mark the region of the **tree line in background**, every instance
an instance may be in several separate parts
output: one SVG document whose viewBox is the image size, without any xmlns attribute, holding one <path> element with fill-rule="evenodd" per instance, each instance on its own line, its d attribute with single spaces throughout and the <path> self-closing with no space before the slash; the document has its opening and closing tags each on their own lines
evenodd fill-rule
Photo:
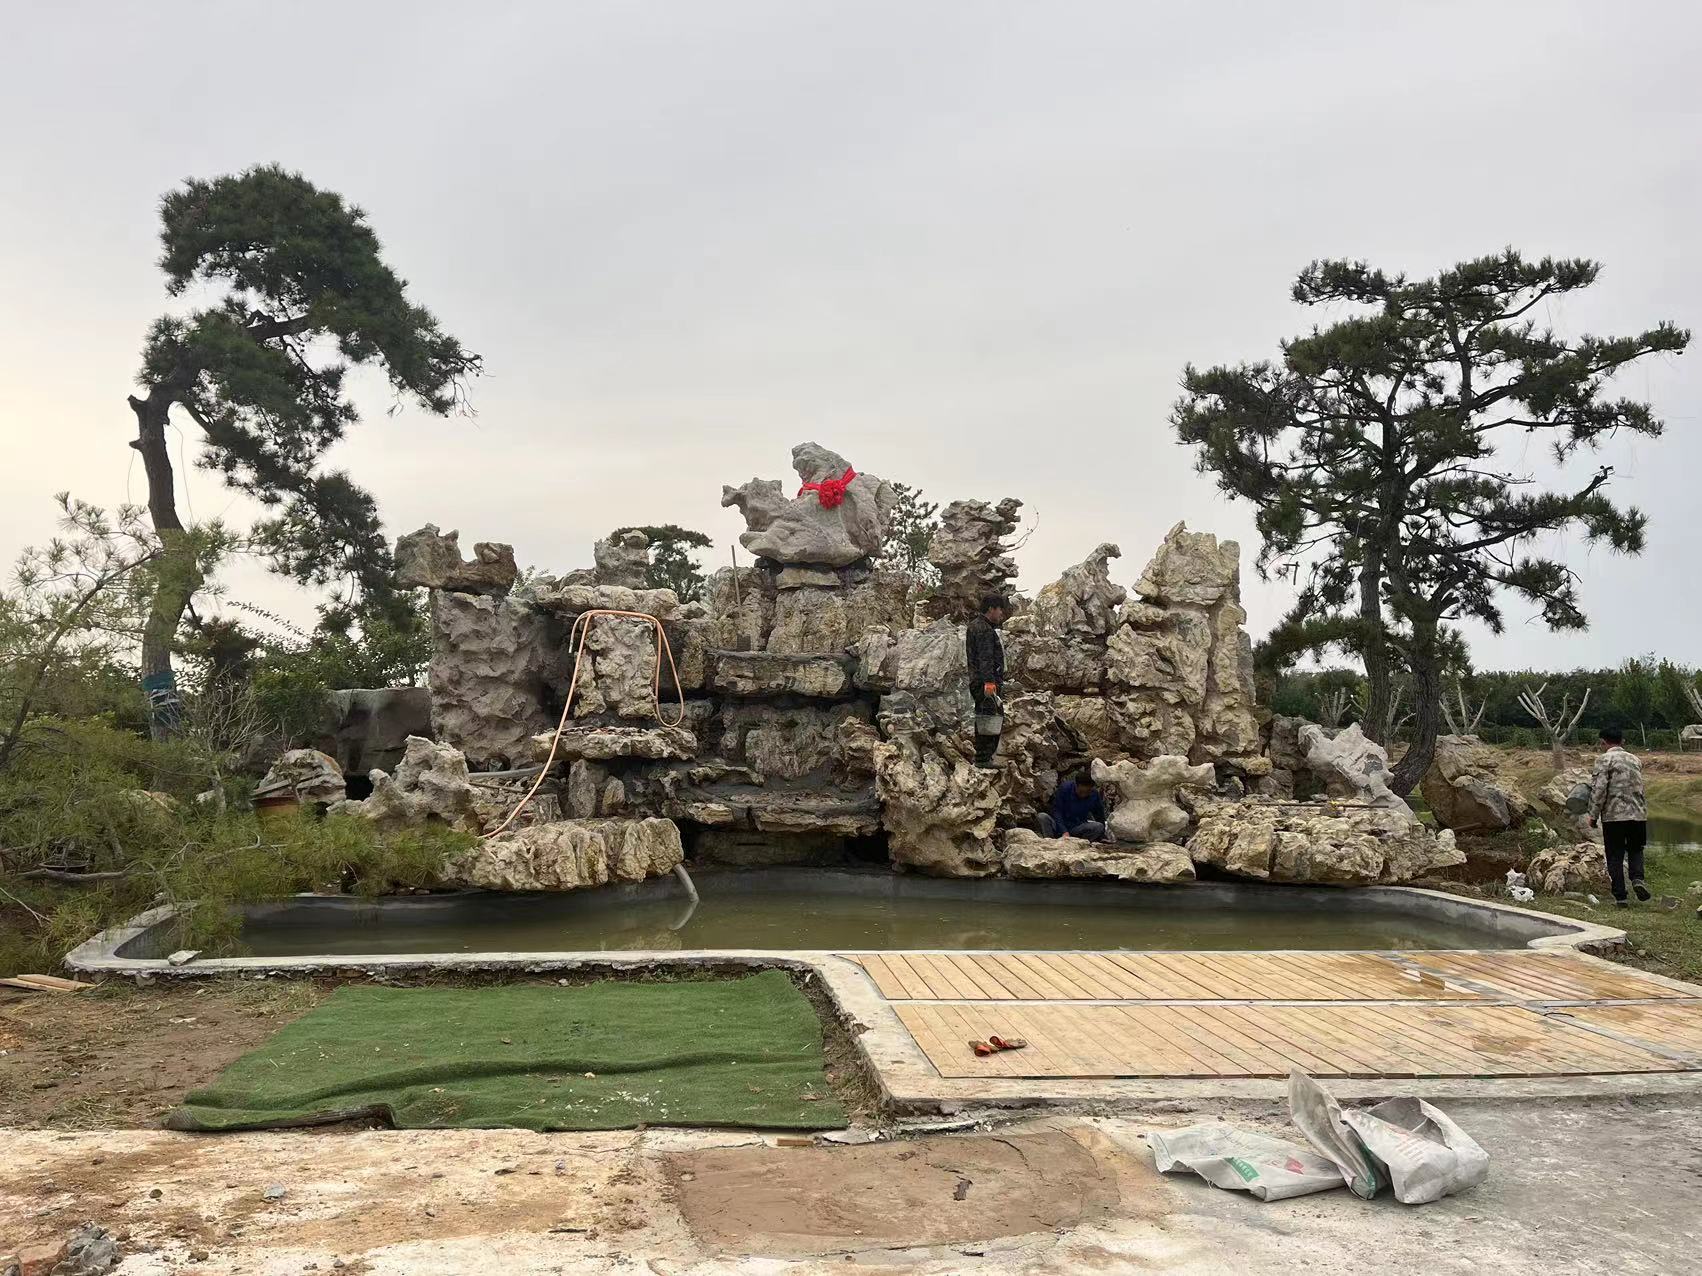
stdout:
<svg viewBox="0 0 1702 1276">
<path fill-rule="evenodd" d="M 1664 749 L 1680 748 L 1679 733 L 1687 726 L 1702 722 L 1702 670 L 1652 655 L 1625 660 L 1618 668 L 1564 672 L 1510 671 L 1485 672 L 1445 678 L 1443 730 L 1475 734 L 1490 743 L 1537 747 L 1548 745 L 1550 736 L 1520 697 L 1540 691 L 1552 719 L 1561 704 L 1568 706 L 1569 737 L 1573 743 L 1590 743 L 1604 727 L 1618 727 L 1642 747 Z M 1264 688 L 1273 713 L 1299 717 L 1337 727 L 1349 720 L 1364 723 L 1370 698 L 1364 674 L 1343 667 L 1317 671 L 1281 673 Z M 1409 740 L 1413 722 L 1399 706 L 1410 702 L 1411 689 L 1398 679 L 1390 701 L 1398 707 L 1387 736 L 1396 744 Z"/>
</svg>

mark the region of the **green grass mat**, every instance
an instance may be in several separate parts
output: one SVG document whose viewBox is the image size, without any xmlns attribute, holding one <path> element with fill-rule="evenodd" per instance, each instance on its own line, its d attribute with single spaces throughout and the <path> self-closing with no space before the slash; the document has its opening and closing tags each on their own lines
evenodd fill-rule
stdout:
<svg viewBox="0 0 1702 1276">
<path fill-rule="evenodd" d="M 325 1123 L 363 1115 L 382 1115 L 401 1128 L 522 1128 L 542 1131 L 618 1129 L 644 1124 L 820 1129 L 841 1126 L 846 1119 L 825 1078 L 820 1028 L 810 1004 L 781 971 L 766 971 L 739 979 L 666 983 L 605 982 L 578 987 L 524 986 L 436 989 L 347 986 L 226 1069 L 210 1087 L 191 1093 L 166 1124 L 182 1130 L 229 1130 Z"/>
</svg>

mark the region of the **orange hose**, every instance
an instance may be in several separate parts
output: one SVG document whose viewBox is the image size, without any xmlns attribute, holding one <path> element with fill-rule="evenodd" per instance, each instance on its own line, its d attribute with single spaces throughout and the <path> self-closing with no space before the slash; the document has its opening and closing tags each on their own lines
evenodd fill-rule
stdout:
<svg viewBox="0 0 1702 1276">
<path fill-rule="evenodd" d="M 585 640 L 588 636 L 592 619 L 604 617 L 627 618 L 647 621 L 653 628 L 657 641 L 652 687 L 653 710 L 657 721 L 664 727 L 676 727 L 683 723 L 686 710 L 673 653 L 663 625 L 658 618 L 647 613 L 614 609 L 591 609 L 577 617 L 570 632 L 569 647 L 575 651 L 575 662 L 565 703 L 543 768 L 529 790 L 499 827 L 483 836 L 491 839 L 504 832 L 530 803 L 547 777 L 557 754 L 560 739 L 568 721 L 579 679 Z M 672 723 L 663 718 L 660 706 L 660 678 L 664 653 L 679 697 L 679 714 Z"/>
</svg>

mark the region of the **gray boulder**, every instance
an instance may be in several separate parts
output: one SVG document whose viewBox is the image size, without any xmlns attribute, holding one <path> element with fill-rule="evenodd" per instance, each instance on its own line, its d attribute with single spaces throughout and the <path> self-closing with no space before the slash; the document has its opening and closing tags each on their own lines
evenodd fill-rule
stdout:
<svg viewBox="0 0 1702 1276">
<path fill-rule="evenodd" d="M 1021 500 L 1007 497 L 995 505 L 979 500 L 954 501 L 945 508 L 929 545 L 928 560 L 939 571 L 939 580 L 926 603 L 928 616 L 964 622 L 980 611 L 980 599 L 989 593 L 1005 593 L 1018 571 L 1005 539 L 1016 532 Z"/>
<path fill-rule="evenodd" d="M 1105 688 L 1109 722 L 1124 750 L 1137 758 L 1176 753 L 1196 762 L 1242 759 L 1258 754 L 1260 743 L 1253 678 L 1251 641 L 1244 629 L 1246 615 L 1239 602 L 1239 545 L 1205 533 L 1191 533 L 1180 523 L 1170 530 L 1134 589 L 1139 597 L 1123 606 L 1120 625 L 1108 640 Z"/>
<path fill-rule="evenodd" d="M 482 842 L 447 861 L 441 875 L 445 885 L 500 891 L 561 891 L 621 882 L 636 882 L 670 873 L 683 861 L 683 848 L 677 826 L 670 819 L 648 818 L 569 820 L 535 824 Z"/>
<path fill-rule="evenodd" d="M 1027 828 L 1007 830 L 1000 838 L 1006 874 L 1018 878 L 1104 878 L 1141 882 L 1177 882 L 1193 880 L 1196 875 L 1193 862 L 1185 847 L 1164 841 L 1136 847 L 1109 842 L 1092 842 L 1072 837 L 1046 838 Z"/>
<path fill-rule="evenodd" d="M 344 775 L 333 758 L 316 749 L 291 749 L 282 754 L 262 778 L 253 791 L 257 803 L 284 798 L 307 804 L 327 805 L 339 802 L 345 797 L 346 788 Z"/>
<path fill-rule="evenodd" d="M 362 774 L 373 769 L 392 770 L 401 760 L 409 736 L 431 734 L 431 693 L 427 686 L 339 690 L 331 693 L 332 712 L 327 737 L 318 742 L 323 750 L 334 757 L 345 774 Z"/>
<path fill-rule="evenodd" d="M 637 590 L 644 589 L 650 566 L 650 549 L 648 537 L 642 531 L 630 530 L 618 535 L 614 535 L 594 543 L 594 577 L 597 584 L 619 586 Z"/>
<path fill-rule="evenodd" d="M 1058 580 L 1043 587 L 1025 613 L 1011 622 L 1013 631 L 1081 640 L 1104 641 L 1118 627 L 1118 609 L 1127 598 L 1127 591 L 1110 580 L 1108 563 L 1122 554 L 1115 544 L 1106 543 L 1099 546 L 1081 563 L 1068 568 Z"/>
<path fill-rule="evenodd" d="M 1463 833 L 1495 833 L 1519 827 L 1532 814 L 1532 804 L 1520 791 L 1515 780 L 1507 773 L 1498 754 L 1474 736 L 1447 736 L 1437 739 L 1432 765 L 1421 780 L 1421 790 L 1439 825 Z"/>
<path fill-rule="evenodd" d="M 779 481 L 754 479 L 738 488 L 724 486 L 721 505 L 738 508 L 748 524 L 740 542 L 755 555 L 782 566 L 797 564 L 825 567 L 843 567 L 875 556 L 883 545 L 887 520 L 897 502 L 897 492 L 889 482 L 860 471 L 844 490 L 838 505 L 826 504 L 816 492 L 806 491 L 790 497 Z M 812 442 L 797 445 L 792 452 L 793 466 L 803 484 L 841 480 L 851 465 L 841 456 Z"/>
<path fill-rule="evenodd" d="M 531 736 L 556 724 L 543 705 L 564 686 L 566 635 L 560 623 L 528 602 L 440 591 L 432 597 L 433 654 L 429 670 L 433 732 L 438 740 L 460 749 L 477 769 L 497 770 L 527 759 Z"/>
<path fill-rule="evenodd" d="M 1139 844 L 1171 841 L 1187 830 L 1191 815 L 1176 801 L 1182 789 L 1209 790 L 1216 781 L 1212 764 L 1191 765 L 1180 755 L 1161 755 L 1143 766 L 1127 759 L 1110 765 L 1096 759 L 1092 765 L 1092 778 L 1115 795 L 1115 803 L 1106 828 L 1116 842 Z"/>
<path fill-rule="evenodd" d="M 1409 806 L 1388 787 L 1392 774 L 1386 749 L 1365 737 L 1358 723 L 1352 724 L 1331 736 L 1319 725 L 1308 723 L 1299 728 L 1298 741 L 1304 752 L 1307 767 L 1322 784 L 1327 796 L 1364 804 L 1397 813 L 1416 822 L 1416 817 Z"/>
<path fill-rule="evenodd" d="M 395 549 L 395 577 L 397 584 L 405 588 L 423 587 L 463 593 L 502 596 L 511 588 L 518 574 L 512 547 L 505 544 L 485 542 L 475 543 L 473 560 L 462 560 L 456 530 L 441 534 L 435 524 L 428 524 L 422 529 L 399 538 Z"/>
<path fill-rule="evenodd" d="M 1315 807 L 1251 800 L 1242 802 L 1208 804 L 1200 811 L 1198 826 L 1186 845 L 1193 860 L 1237 876 L 1277 882 L 1349 885 L 1407 882 L 1465 862 L 1450 830 L 1437 835 L 1420 822 L 1398 811 L 1366 808 L 1342 809 L 1323 802 Z"/>
</svg>

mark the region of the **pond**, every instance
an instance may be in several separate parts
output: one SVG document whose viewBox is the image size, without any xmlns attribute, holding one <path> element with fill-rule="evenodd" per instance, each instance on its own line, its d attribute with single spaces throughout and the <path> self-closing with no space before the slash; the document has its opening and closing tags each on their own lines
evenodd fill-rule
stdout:
<svg viewBox="0 0 1702 1276">
<path fill-rule="evenodd" d="M 1692 851 L 1702 850 L 1702 820 L 1679 817 L 1663 817 L 1651 816 L 1648 822 L 1649 848 L 1652 853 L 1663 850 Z"/>
<path fill-rule="evenodd" d="M 720 949 L 857 951 L 867 949 L 1163 950 L 1508 948 L 1568 928 L 1474 904 L 1385 888 L 1342 889 L 1217 883 L 1182 886 L 923 879 L 876 871 L 804 869 L 704 870 L 695 875 L 701 898 L 695 907 L 676 879 L 550 895 L 475 893 L 362 901 L 338 897 L 301 897 L 248 909 L 240 937 L 247 955 L 258 957 Z M 166 940 L 147 933 L 122 946 L 119 957 L 151 958 Z"/>
</svg>

